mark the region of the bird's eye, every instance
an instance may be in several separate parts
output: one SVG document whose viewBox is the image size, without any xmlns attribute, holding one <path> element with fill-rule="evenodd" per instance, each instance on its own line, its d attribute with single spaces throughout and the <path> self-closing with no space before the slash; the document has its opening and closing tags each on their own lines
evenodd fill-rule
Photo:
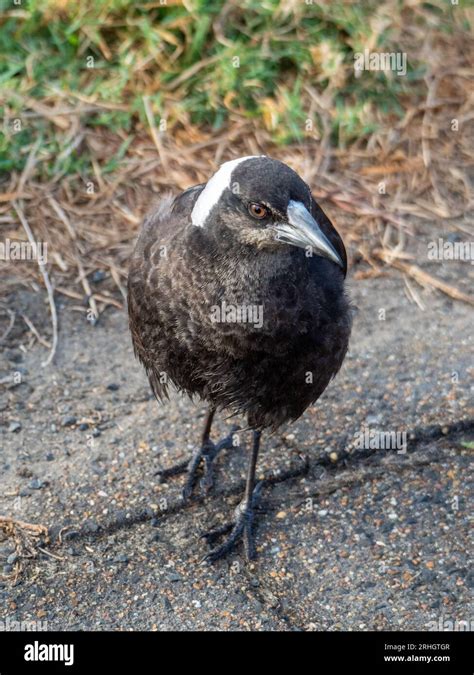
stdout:
<svg viewBox="0 0 474 675">
<path fill-rule="evenodd" d="M 256 203 L 250 203 L 248 207 L 249 212 L 252 217 L 260 220 L 266 217 L 268 213 L 268 209 L 264 206 L 260 204 Z"/>
</svg>

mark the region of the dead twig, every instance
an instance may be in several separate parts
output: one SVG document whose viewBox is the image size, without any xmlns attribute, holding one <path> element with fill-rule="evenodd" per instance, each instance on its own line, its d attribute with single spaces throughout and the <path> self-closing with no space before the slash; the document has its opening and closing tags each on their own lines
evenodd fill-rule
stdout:
<svg viewBox="0 0 474 675">
<path fill-rule="evenodd" d="M 95 293 L 91 296 L 95 300 L 104 304 L 113 306 L 121 310 L 123 309 L 123 305 L 118 301 L 111 297 L 106 296 L 102 294 Z M 76 292 L 66 288 L 57 286 L 56 291 L 70 298 L 78 300 L 83 300 L 83 296 Z"/>
<path fill-rule="evenodd" d="M 21 315 L 24 321 L 28 327 L 40 343 L 47 348 L 51 349 L 51 343 L 45 339 L 41 336 L 31 320 L 26 315 L 22 313 Z"/>
<path fill-rule="evenodd" d="M 17 528 L 31 532 L 37 535 L 47 535 L 48 531 L 47 527 L 43 525 L 28 523 L 23 521 L 17 520 L 7 516 L 0 516 L 0 527 L 7 535 L 10 534 Z"/>
<path fill-rule="evenodd" d="M 455 287 L 429 274 L 414 264 L 408 264 L 392 256 L 389 250 L 375 249 L 372 253 L 381 260 L 410 276 L 422 286 L 431 286 L 439 290 L 453 299 L 462 301 L 474 307 L 474 297 L 471 296 L 461 291 Z"/>
<path fill-rule="evenodd" d="M 46 360 L 41 363 L 42 367 L 49 365 L 52 361 L 56 351 L 58 340 L 58 327 L 57 312 L 54 299 L 54 293 L 45 264 L 45 263 L 38 258 L 38 265 L 44 281 L 48 296 L 51 314 L 53 333 L 53 340 L 49 356 Z M 36 242 L 28 222 L 21 208 L 17 202 L 13 201 L 12 204 L 25 231 L 31 244 L 34 246 Z"/>
<path fill-rule="evenodd" d="M 3 334 L 0 338 L 0 344 L 4 344 L 6 340 L 6 339 L 11 331 L 15 322 L 16 315 L 14 314 L 16 313 L 9 309 L 6 309 L 7 312 L 10 318 L 9 324 Z"/>
<path fill-rule="evenodd" d="M 56 201 L 52 195 L 48 195 L 48 200 L 58 216 L 66 227 L 72 240 L 72 243 L 74 255 L 79 274 L 79 278 L 86 294 L 89 305 L 94 317 L 94 321 L 97 321 L 99 317 L 99 311 L 83 266 L 80 258 L 76 250 L 76 234 L 69 220 L 64 211 Z"/>
<path fill-rule="evenodd" d="M 38 546 L 37 549 L 37 550 L 46 555 L 50 557 L 60 561 L 64 561 L 66 559 L 65 558 L 52 553 L 47 550 L 43 548 Z"/>
<path fill-rule="evenodd" d="M 169 170 L 169 165 L 167 159 L 160 136 L 156 128 L 154 120 L 153 114 L 148 96 L 143 96 L 142 98 L 147 119 L 150 129 L 151 136 L 156 148 L 162 164 L 163 168 L 167 171 Z"/>
</svg>

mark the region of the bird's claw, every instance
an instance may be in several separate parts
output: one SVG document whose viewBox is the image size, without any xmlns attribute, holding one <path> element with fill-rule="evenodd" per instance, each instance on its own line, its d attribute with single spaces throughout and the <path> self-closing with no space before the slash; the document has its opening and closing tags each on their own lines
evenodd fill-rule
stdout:
<svg viewBox="0 0 474 675">
<path fill-rule="evenodd" d="M 220 537 L 230 532 L 226 540 L 220 545 L 215 547 L 203 558 L 202 562 L 212 563 L 223 557 L 230 552 L 241 538 L 243 539 L 245 555 L 248 562 L 256 557 L 256 552 L 254 540 L 254 524 L 255 510 L 260 502 L 262 489 L 264 485 L 264 481 L 260 481 L 256 486 L 252 494 L 251 504 L 247 505 L 244 499 L 235 509 L 233 521 L 201 535 L 207 542 L 211 546 Z"/>
</svg>

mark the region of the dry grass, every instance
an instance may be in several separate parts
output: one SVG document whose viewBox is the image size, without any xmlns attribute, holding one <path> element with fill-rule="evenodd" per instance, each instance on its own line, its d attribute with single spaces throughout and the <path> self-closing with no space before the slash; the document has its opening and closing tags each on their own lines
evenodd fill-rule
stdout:
<svg viewBox="0 0 474 675">
<path fill-rule="evenodd" d="M 474 158 L 472 65 L 468 62 L 473 44 L 467 32 L 456 28 L 451 34 L 438 31 L 431 33 L 405 26 L 401 33 L 399 49 L 407 51 L 409 59 L 424 60 L 429 68 L 416 97 L 400 97 L 403 114 L 400 118 L 381 116 L 376 130 L 350 143 L 347 147 L 333 147 L 331 134 L 334 111 L 328 98 L 317 85 L 305 84 L 301 96 L 307 111 L 317 111 L 323 130 L 306 132 L 304 140 L 283 147 L 275 141 L 268 115 L 258 120 L 250 119 L 243 109 L 231 109 L 226 125 L 219 133 L 187 120 L 166 133 L 158 130 L 148 99 L 143 100 L 147 123 L 139 130 L 114 173 L 104 173 L 101 168 L 119 152 L 127 138 L 127 132 L 83 125 L 86 110 L 109 109 L 115 105 L 77 94 L 45 96 L 41 101 L 25 101 L 26 109 L 52 120 L 67 140 L 62 151 L 65 155 L 85 146 L 92 157 L 92 173 L 89 186 L 77 175 L 56 174 L 51 180 L 42 180 L 36 166 L 44 160 L 39 143 L 34 142 L 25 149 L 29 157 L 21 172 L 13 172 L 0 185 L 0 225 L 4 238 L 15 240 L 27 237 L 17 212 L 22 213 L 36 240 L 48 242 L 48 275 L 56 293 L 74 298 L 95 321 L 108 306 L 124 306 L 127 262 L 139 223 L 150 206 L 166 191 L 176 192 L 206 179 L 221 162 L 240 155 L 265 153 L 280 158 L 301 173 L 343 234 L 359 277 L 381 273 L 382 266 L 393 265 L 421 284 L 432 285 L 456 299 L 473 303 L 473 298 L 422 273 L 412 262 L 408 251 L 410 238 L 416 236 L 417 222 L 452 221 L 450 227 L 472 236 L 468 216 L 473 206 L 469 176 Z M 41 270 L 32 263 L 9 264 L 4 292 L 8 294 L 18 283 L 39 289 L 45 285 Z M 194 73 L 184 72 L 170 95 L 179 97 L 179 90 Z M 268 111 L 278 104 L 278 92 L 267 104 Z"/>
<path fill-rule="evenodd" d="M 43 525 L 27 523 L 22 521 L 0 515 L 0 542 L 6 540 L 11 540 L 15 547 L 15 551 L 17 559 L 13 566 L 13 572 L 9 575 L 2 575 L 6 578 L 9 577 L 15 583 L 23 570 L 24 564 L 24 560 L 34 558 L 38 556 L 38 550 L 44 551 L 39 545 L 48 542 L 48 529 Z"/>
</svg>

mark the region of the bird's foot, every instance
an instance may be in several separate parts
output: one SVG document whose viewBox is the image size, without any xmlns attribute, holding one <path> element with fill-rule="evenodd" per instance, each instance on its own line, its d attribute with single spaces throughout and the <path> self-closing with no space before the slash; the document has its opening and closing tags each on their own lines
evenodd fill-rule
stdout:
<svg viewBox="0 0 474 675">
<path fill-rule="evenodd" d="M 247 561 L 253 560 L 256 556 L 256 552 L 254 540 L 254 523 L 255 511 L 260 501 L 264 481 L 260 481 L 254 488 L 250 505 L 245 504 L 245 498 L 235 509 L 233 521 L 202 535 L 210 546 L 218 539 L 229 532 L 230 533 L 223 543 L 215 547 L 202 559 L 207 562 L 212 563 L 225 556 L 228 552 L 232 550 L 239 540 L 243 539 L 245 553 Z"/>
<path fill-rule="evenodd" d="M 186 480 L 182 492 L 183 501 L 187 501 L 190 498 L 194 490 L 201 472 L 201 465 L 203 474 L 200 483 L 201 490 L 203 494 L 208 494 L 214 483 L 214 462 L 221 450 L 234 447 L 234 435 L 239 427 L 233 426 L 228 436 L 216 443 L 208 439 L 204 442 L 198 450 L 194 452 L 190 460 L 176 465 L 158 472 L 160 476 L 160 482 L 164 482 L 169 477 L 181 474 L 186 472 Z"/>
<path fill-rule="evenodd" d="M 234 435 L 238 428 L 235 425 L 228 436 L 216 443 L 215 443 L 208 438 L 203 444 L 193 455 L 187 467 L 187 475 L 185 484 L 182 493 L 183 501 L 187 501 L 193 492 L 198 479 L 199 470 L 202 463 L 203 468 L 203 475 L 200 481 L 201 493 L 208 494 L 214 483 L 214 462 L 221 450 L 233 448 Z"/>
</svg>

